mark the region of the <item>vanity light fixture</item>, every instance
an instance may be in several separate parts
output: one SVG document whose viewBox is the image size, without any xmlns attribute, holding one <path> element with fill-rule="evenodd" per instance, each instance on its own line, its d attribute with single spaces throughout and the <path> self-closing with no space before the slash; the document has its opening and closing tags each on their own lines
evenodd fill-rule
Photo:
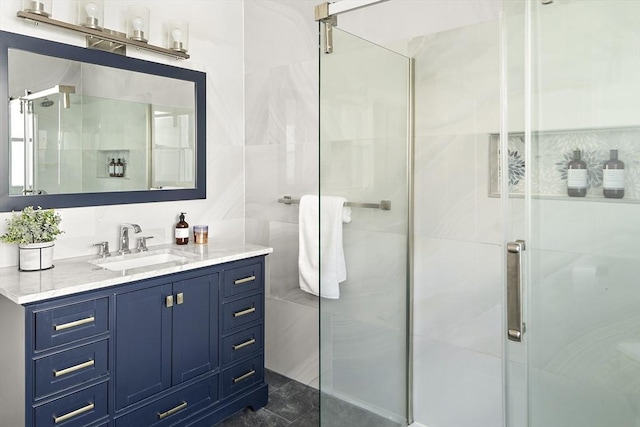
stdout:
<svg viewBox="0 0 640 427">
<path fill-rule="evenodd" d="M 183 50 L 162 47 L 148 43 L 149 25 L 149 10 L 145 8 L 129 8 L 128 34 L 100 27 L 104 11 L 103 5 L 105 0 L 78 0 L 78 25 L 51 18 L 51 0 L 23 0 L 23 9 L 17 12 L 17 17 L 33 22 L 37 25 L 41 23 L 76 32 L 86 35 L 87 47 L 125 55 L 127 46 L 142 50 L 150 51 L 180 59 L 187 59 L 191 57 L 186 50 L 186 36 L 188 36 L 188 30 L 181 29 L 181 42 L 183 46 Z M 134 18 L 140 18 L 140 20 L 133 22 Z"/>
<path fill-rule="evenodd" d="M 167 47 L 172 50 L 178 52 L 186 53 L 188 50 L 188 45 L 189 29 L 187 21 L 173 21 L 168 25 L 167 38 Z"/>
<path fill-rule="evenodd" d="M 78 0 L 77 4 L 78 6 L 78 24 L 85 27 L 94 29 L 101 30 L 100 23 L 103 22 L 104 10 L 104 0 Z"/>
<path fill-rule="evenodd" d="M 51 16 L 52 0 L 23 0 L 22 5 L 23 11 L 47 17 Z"/>
<path fill-rule="evenodd" d="M 128 13 L 127 28 L 127 35 L 129 39 L 147 44 L 148 40 L 145 35 L 149 33 L 149 24 L 150 10 L 144 7 L 130 7 Z"/>
</svg>

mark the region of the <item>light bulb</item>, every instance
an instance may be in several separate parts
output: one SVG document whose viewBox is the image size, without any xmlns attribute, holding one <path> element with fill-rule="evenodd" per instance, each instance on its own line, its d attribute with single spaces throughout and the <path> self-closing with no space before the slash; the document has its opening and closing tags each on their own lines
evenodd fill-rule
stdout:
<svg viewBox="0 0 640 427">
<path fill-rule="evenodd" d="M 171 34 L 174 41 L 175 42 L 181 42 L 182 35 L 182 31 L 178 28 L 176 28 L 171 31 Z"/>
<path fill-rule="evenodd" d="M 97 10 L 98 12 L 98 6 L 94 3 L 90 2 L 85 5 L 85 10 L 89 18 L 96 18 Z"/>
<path fill-rule="evenodd" d="M 140 31 L 143 29 L 143 25 L 144 23 L 143 19 L 139 17 L 134 17 L 131 22 L 134 29 L 138 31 Z"/>
</svg>

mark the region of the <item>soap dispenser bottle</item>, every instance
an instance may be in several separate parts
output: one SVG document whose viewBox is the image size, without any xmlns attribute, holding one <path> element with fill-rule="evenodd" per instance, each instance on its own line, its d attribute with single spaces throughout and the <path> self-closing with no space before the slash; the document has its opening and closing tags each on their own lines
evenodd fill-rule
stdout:
<svg viewBox="0 0 640 427">
<path fill-rule="evenodd" d="M 179 221 L 175 227 L 175 240 L 177 245 L 184 245 L 188 244 L 189 238 L 189 224 L 185 220 L 185 213 L 181 212 Z"/>
<path fill-rule="evenodd" d="M 116 165 L 115 160 L 116 159 L 112 158 L 110 164 L 109 162 L 108 168 L 109 176 L 111 177 L 115 177 L 116 175 Z"/>
<path fill-rule="evenodd" d="M 120 158 L 119 157 L 115 165 L 115 176 L 118 177 L 122 177 L 123 175 L 123 165 Z"/>
<path fill-rule="evenodd" d="M 567 192 L 570 197 L 585 197 L 587 192 L 587 170 L 586 163 L 581 158 L 581 154 L 580 150 L 574 150 L 573 155 L 573 160 L 569 161 L 567 167 Z"/>
<path fill-rule="evenodd" d="M 610 152 L 610 160 L 606 161 L 603 167 L 603 194 L 605 198 L 615 198 L 620 199 L 624 197 L 625 179 L 624 163 L 618 159 L 618 150 L 613 148 Z"/>
</svg>

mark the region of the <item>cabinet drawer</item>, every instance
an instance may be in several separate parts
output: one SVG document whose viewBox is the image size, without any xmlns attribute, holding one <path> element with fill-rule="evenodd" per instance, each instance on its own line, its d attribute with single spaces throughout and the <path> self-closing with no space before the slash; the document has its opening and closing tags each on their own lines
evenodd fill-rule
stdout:
<svg viewBox="0 0 640 427">
<path fill-rule="evenodd" d="M 228 297 L 251 291 L 258 291 L 262 288 L 263 284 L 262 263 L 256 263 L 228 270 L 224 272 L 224 297 Z"/>
<path fill-rule="evenodd" d="M 250 355 L 263 349 L 263 342 L 262 325 L 259 325 L 240 332 L 238 332 L 223 339 L 222 349 L 223 365 L 225 365 Z"/>
<path fill-rule="evenodd" d="M 248 360 L 226 370 L 222 373 L 223 383 L 222 388 L 223 398 L 227 397 L 258 383 L 262 383 L 263 379 L 263 357 L 261 353 L 259 356 Z"/>
<path fill-rule="evenodd" d="M 87 301 L 35 312 L 35 351 L 39 351 L 103 333 L 108 331 L 109 298 L 105 298 Z"/>
<path fill-rule="evenodd" d="M 35 382 L 34 395 L 35 399 L 63 390 L 70 388 L 99 377 L 108 373 L 108 340 L 104 340 L 86 345 L 49 356 L 35 361 Z"/>
<path fill-rule="evenodd" d="M 35 408 L 35 425 L 39 427 L 62 427 L 76 427 L 85 426 L 98 420 L 108 415 L 108 401 L 107 382 L 85 389 Z"/>
<path fill-rule="evenodd" d="M 115 424 L 116 427 L 146 427 L 172 425 L 181 420 L 201 410 L 214 403 L 218 400 L 218 375 L 215 375 L 186 388 L 175 392 L 163 398 L 149 404 L 137 410 L 116 419 Z"/>
<path fill-rule="evenodd" d="M 223 329 L 226 331 L 251 322 L 262 319 L 263 303 L 263 298 L 262 294 L 256 294 L 236 301 L 224 304 L 223 309 Z"/>
</svg>

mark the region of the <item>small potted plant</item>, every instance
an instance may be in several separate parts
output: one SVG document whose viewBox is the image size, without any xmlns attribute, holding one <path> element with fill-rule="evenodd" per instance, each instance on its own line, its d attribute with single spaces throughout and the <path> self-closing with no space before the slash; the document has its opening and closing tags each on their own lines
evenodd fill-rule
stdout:
<svg viewBox="0 0 640 427">
<path fill-rule="evenodd" d="M 59 227 L 61 220 L 61 216 L 52 209 L 45 210 L 40 207 L 27 206 L 20 212 L 12 212 L 12 216 L 6 220 L 7 226 L 5 233 L 0 236 L 0 241 L 7 243 L 15 243 L 19 245 L 19 271 L 33 271 L 49 269 L 53 267 L 53 252 L 54 242 L 57 236 L 63 232 Z"/>
</svg>

